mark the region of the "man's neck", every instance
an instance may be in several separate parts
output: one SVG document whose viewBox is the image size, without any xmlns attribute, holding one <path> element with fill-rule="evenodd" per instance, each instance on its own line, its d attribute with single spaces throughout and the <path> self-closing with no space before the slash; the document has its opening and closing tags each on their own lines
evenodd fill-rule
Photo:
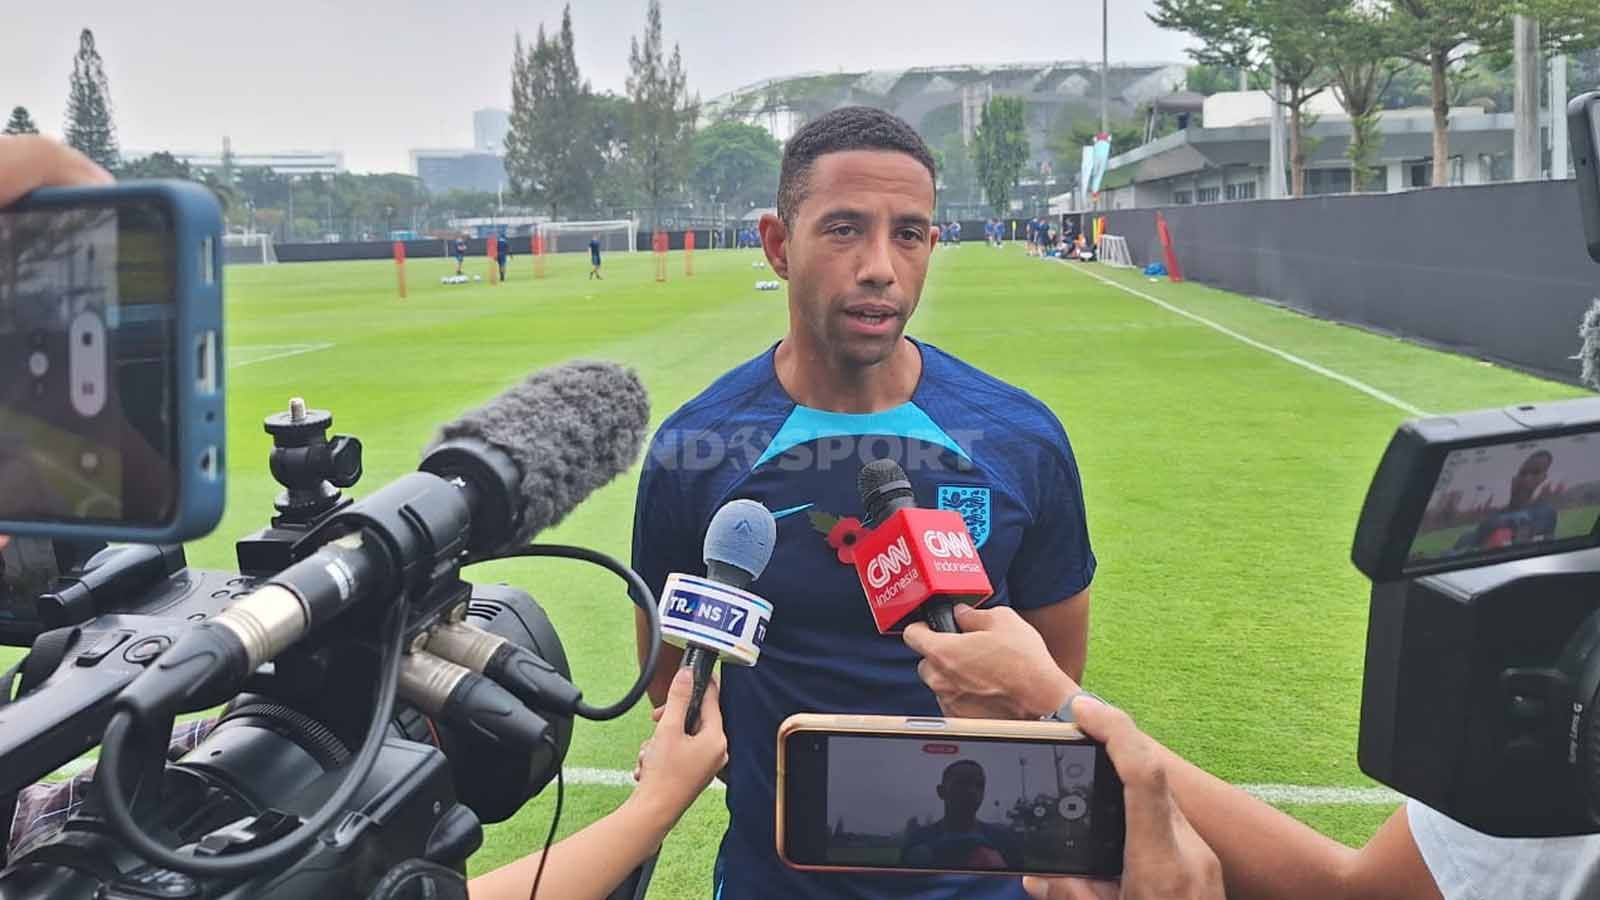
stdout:
<svg viewBox="0 0 1600 900">
<path fill-rule="evenodd" d="M 825 411 L 856 414 L 880 412 L 905 404 L 911 400 L 922 374 L 923 361 L 920 351 L 907 338 L 902 338 L 889 358 L 873 366 L 857 367 L 843 365 L 807 340 L 797 339 L 792 332 L 777 347 L 774 357 L 774 369 L 781 385 L 791 398 L 801 405 Z"/>
<path fill-rule="evenodd" d="M 976 830 L 976 816 L 963 818 L 951 816 L 947 814 L 940 822 L 943 832 L 956 834 L 969 833 Z"/>
</svg>

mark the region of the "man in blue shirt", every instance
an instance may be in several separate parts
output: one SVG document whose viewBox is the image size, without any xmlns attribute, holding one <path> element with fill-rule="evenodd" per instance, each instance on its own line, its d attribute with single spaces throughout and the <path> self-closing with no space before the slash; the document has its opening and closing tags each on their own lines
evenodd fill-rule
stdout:
<svg viewBox="0 0 1600 900">
<path fill-rule="evenodd" d="M 458 276 L 462 275 L 464 262 L 467 251 L 467 244 L 466 240 L 462 238 L 458 238 L 455 242 L 453 252 L 457 264 L 456 275 Z"/>
<path fill-rule="evenodd" d="M 730 499 L 749 498 L 764 503 L 778 520 L 773 560 L 752 588 L 775 606 L 759 666 L 724 669 L 722 704 L 730 747 L 727 799 L 731 821 L 718 858 L 714 891 L 719 900 L 843 898 L 1022 898 L 1017 878 L 803 873 L 786 868 L 775 854 L 775 731 L 784 718 L 798 711 L 938 715 L 939 704 L 917 676 L 917 657 L 900 640 L 877 633 L 853 567 L 853 548 L 861 532 L 857 474 L 871 459 L 893 458 L 907 470 L 919 505 L 961 511 L 996 591 L 992 604 L 1012 606 L 1039 632 L 1062 670 L 1074 676 L 1083 669 L 1094 558 L 1090 549 L 1078 472 L 1066 434 L 1051 410 L 1024 392 L 903 333 L 918 304 L 938 232 L 932 221 L 935 199 L 934 160 L 920 137 L 904 122 L 883 111 L 855 107 L 832 111 L 803 126 L 786 145 L 775 214 L 761 218 L 762 247 L 774 272 L 789 283 L 790 327 L 780 342 L 725 375 L 666 419 L 653 441 L 641 474 L 634 530 L 633 567 L 658 591 L 670 572 L 703 573 L 702 540 L 712 514 Z M 661 704 L 681 653 L 665 647 L 650 695 Z"/>
<path fill-rule="evenodd" d="M 601 265 L 601 247 L 597 233 L 592 235 L 589 243 L 589 247 L 591 258 L 591 268 L 590 279 L 599 279 L 603 280 L 600 273 Z"/>
<path fill-rule="evenodd" d="M 944 813 L 940 819 L 927 825 L 908 828 L 900 860 L 905 866 L 968 869 L 993 869 L 1020 868 L 1025 861 L 1020 834 L 1002 825 L 983 821 L 978 818 L 986 792 L 987 775 L 981 764 L 973 760 L 960 760 L 945 767 L 935 792 L 942 802 Z"/>
<path fill-rule="evenodd" d="M 1559 517 L 1555 508 L 1543 497 L 1538 497 L 1537 492 L 1547 479 L 1553 462 L 1553 453 L 1540 448 L 1528 456 L 1511 479 L 1507 506 L 1495 513 L 1461 536 L 1453 547 L 1453 552 L 1462 553 L 1496 549 L 1555 539 Z"/>
<path fill-rule="evenodd" d="M 505 281 L 507 276 L 507 265 L 510 254 L 510 242 L 504 233 L 497 236 L 496 255 L 500 281 Z"/>
</svg>

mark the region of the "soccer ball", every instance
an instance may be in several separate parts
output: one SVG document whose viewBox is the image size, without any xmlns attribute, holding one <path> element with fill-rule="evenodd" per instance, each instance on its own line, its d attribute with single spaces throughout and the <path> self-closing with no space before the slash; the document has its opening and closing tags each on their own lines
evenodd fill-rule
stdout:
<svg viewBox="0 0 1600 900">
<path fill-rule="evenodd" d="M 473 281 L 478 282 L 482 281 L 482 275 L 473 275 Z"/>
</svg>

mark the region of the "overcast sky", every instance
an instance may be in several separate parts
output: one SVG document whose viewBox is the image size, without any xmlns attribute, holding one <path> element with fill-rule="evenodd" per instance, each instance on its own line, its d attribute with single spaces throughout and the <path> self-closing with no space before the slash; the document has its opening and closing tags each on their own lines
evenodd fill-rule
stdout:
<svg viewBox="0 0 1600 900">
<path fill-rule="evenodd" d="M 551 0 L 488 3 L 477 0 L 353 0 L 341 3 L 289 0 L 263 2 L 81 0 L 75 3 L 38 3 L 0 28 L 0 119 L 15 105 L 27 106 L 44 132 L 60 134 L 79 29 L 92 27 L 108 73 L 120 144 L 134 151 L 218 149 L 225 133 L 236 151 L 343 150 L 353 171 L 407 171 L 409 148 L 471 146 L 471 110 L 488 106 L 509 107 L 509 73 L 514 31 L 530 37 L 542 21 L 557 29 L 562 5 Z M 692 88 L 706 98 L 769 77 L 808 71 L 1099 58 L 1099 4 L 1093 0 L 987 4 L 964 0 L 808 0 L 788 4 L 664 1 L 664 37 L 681 45 Z M 585 0 L 573 4 L 578 63 L 597 90 L 624 90 L 630 37 L 642 30 L 646 0 Z M 1182 61 L 1184 39 L 1157 29 L 1144 17 L 1154 0 L 1112 0 L 1110 53 L 1113 61 Z"/>
</svg>

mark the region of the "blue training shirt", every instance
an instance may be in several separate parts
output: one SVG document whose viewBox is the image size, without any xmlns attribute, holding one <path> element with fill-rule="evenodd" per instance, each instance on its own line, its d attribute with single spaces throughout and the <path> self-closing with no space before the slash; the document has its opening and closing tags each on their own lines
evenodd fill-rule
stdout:
<svg viewBox="0 0 1600 900">
<path fill-rule="evenodd" d="M 877 633 L 849 556 L 848 541 L 863 512 L 855 484 L 862 465 L 876 458 L 894 458 L 910 475 L 918 505 L 962 511 L 1001 604 L 1025 610 L 1049 606 L 1086 590 L 1095 571 L 1077 468 L 1065 431 L 1050 410 L 1032 396 L 919 341 L 924 371 L 910 403 L 875 414 L 838 414 L 797 405 L 774 374 L 773 348 L 728 373 L 668 418 L 655 436 L 641 472 L 634 529 L 633 566 L 657 593 L 670 572 L 703 573 L 702 540 L 713 513 L 731 499 L 748 498 L 764 503 L 777 518 L 778 536 L 772 562 L 751 589 L 775 605 L 759 664 L 752 668 L 723 666 L 721 702 L 730 748 L 727 800 L 731 822 L 720 849 L 712 897 L 722 900 L 829 898 L 1024 898 L 1019 878 L 801 873 L 784 866 L 775 851 L 775 738 L 781 722 L 794 712 L 939 715 L 937 701 L 916 675 L 917 656 L 897 637 Z"/>
</svg>

